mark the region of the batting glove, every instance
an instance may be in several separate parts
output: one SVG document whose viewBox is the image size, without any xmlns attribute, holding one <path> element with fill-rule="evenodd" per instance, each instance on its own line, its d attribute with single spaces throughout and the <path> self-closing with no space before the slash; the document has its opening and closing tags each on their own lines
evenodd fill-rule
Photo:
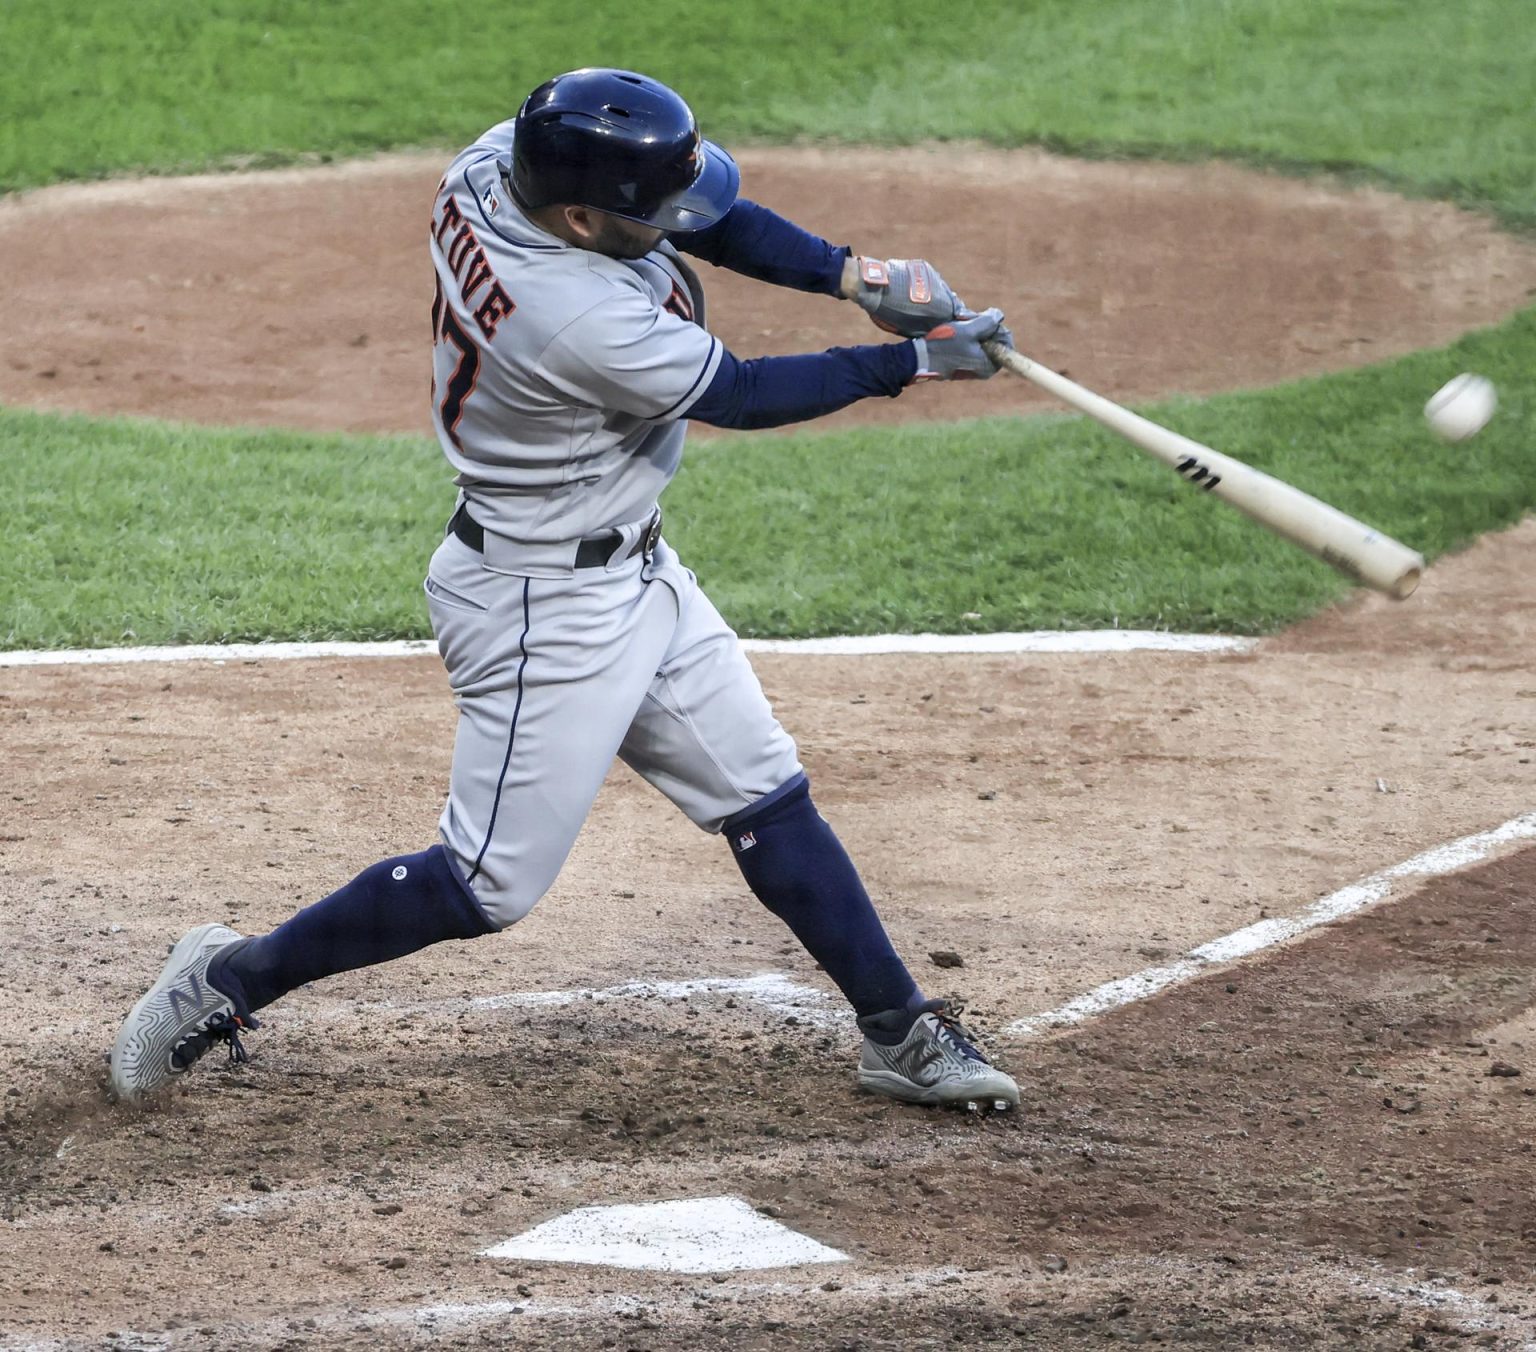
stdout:
<svg viewBox="0 0 1536 1352">
<path fill-rule="evenodd" d="M 852 298 L 871 315 L 873 322 L 885 331 L 911 338 L 923 336 L 936 326 L 968 313 L 964 304 L 931 264 L 921 259 L 879 259 L 859 257 L 854 260 L 857 268 L 857 290 Z"/>
<path fill-rule="evenodd" d="M 988 379 L 997 372 L 997 366 L 982 345 L 992 341 L 1012 348 L 1012 335 L 1002 323 L 1004 313 L 996 308 L 991 308 L 979 314 L 970 315 L 933 328 L 925 336 L 914 340 L 918 369 L 914 380 Z"/>
</svg>

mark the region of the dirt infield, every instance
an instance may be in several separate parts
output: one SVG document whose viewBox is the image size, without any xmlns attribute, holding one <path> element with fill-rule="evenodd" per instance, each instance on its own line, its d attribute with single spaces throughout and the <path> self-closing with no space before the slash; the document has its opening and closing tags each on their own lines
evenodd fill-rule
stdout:
<svg viewBox="0 0 1536 1352">
<path fill-rule="evenodd" d="M 853 1092 L 854 1033 L 823 977 L 748 893 L 719 843 L 694 831 L 632 775 L 615 772 L 557 889 L 513 932 L 327 981 L 274 1005 L 244 1067 L 207 1062 L 162 1104 L 132 1112 L 106 1104 L 101 1053 L 175 935 L 208 918 L 260 931 L 380 856 L 430 842 L 446 773 L 455 710 L 433 658 L 0 670 L 0 1160 L 0 1348 L 839 1348 L 1158 1345 L 1359 1348 L 1536 1347 L 1536 912 L 1536 850 L 1511 849 L 1290 944 L 1046 1039 L 1005 1035 L 1009 1023 L 1269 916 L 1281 916 L 1421 851 L 1533 810 L 1536 608 L 1528 580 L 1536 520 L 1436 565 L 1409 604 L 1362 597 L 1241 655 L 758 658 L 760 674 L 903 949 L 930 990 L 968 999 L 978 1027 L 1024 1087 L 1020 1114 L 987 1120 L 904 1109 Z M 850 1256 L 846 1263 L 699 1277 L 484 1258 L 479 1251 L 578 1205 L 730 1194 Z M 251 370 L 221 366 L 213 352 L 183 413 L 244 410 Z M 1127 199 L 1155 212 L 1152 169 L 1127 170 Z M 142 356 L 131 343 L 108 355 L 121 394 Z M 1178 371 L 1135 367 L 1139 392 L 1180 387 Z M 1254 347 L 1239 379 L 1293 368 Z M 1071 241 L 1086 256 L 1130 247 L 1123 234 Z M 285 422 L 299 405 L 253 397 L 256 417 Z M 342 174 L 336 193 L 366 198 L 367 168 Z M 578 993 L 566 1003 L 518 1003 L 528 992 Z M 1412 273 L 1390 284 L 1404 297 L 1426 294 Z"/>
<path fill-rule="evenodd" d="M 1536 292 L 1536 249 L 1453 207 L 1245 172 L 1231 167 L 1088 163 L 1029 153 L 941 145 L 915 151 L 755 149 L 742 153 L 744 192 L 860 251 L 931 256 L 970 303 L 1002 305 L 1022 350 L 1118 400 L 1269 384 L 1433 346 L 1508 316 Z M 432 283 L 424 247 L 432 192 L 448 156 L 389 157 L 321 170 L 63 186 L 0 201 L 0 243 L 11 301 L 0 337 L 0 401 L 46 408 L 323 429 L 429 432 L 424 350 Z M 857 307 L 778 290 L 705 266 L 710 327 L 742 358 L 880 339 Z M 1016 381 L 919 389 L 895 401 L 868 400 L 828 420 L 831 424 L 997 414 L 1047 406 L 1047 397 Z"/>
</svg>

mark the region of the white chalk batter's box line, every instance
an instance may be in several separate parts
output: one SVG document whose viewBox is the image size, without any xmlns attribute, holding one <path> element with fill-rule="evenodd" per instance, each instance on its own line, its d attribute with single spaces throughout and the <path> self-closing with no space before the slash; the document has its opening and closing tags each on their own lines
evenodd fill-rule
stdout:
<svg viewBox="0 0 1536 1352">
<path fill-rule="evenodd" d="M 741 640 L 747 653 L 845 656 L 905 654 L 1083 654 L 1158 651 L 1192 654 L 1239 654 L 1251 651 L 1259 640 L 1240 637 L 1113 629 L 1093 631 L 1046 631 L 960 635 L 868 635 L 799 640 Z M 0 652 L 0 667 L 54 666 L 206 661 L 218 664 L 325 658 L 394 658 L 436 655 L 436 645 L 432 640 L 401 640 L 382 642 L 273 643 L 104 648 L 100 649 Z"/>
<path fill-rule="evenodd" d="M 1101 985 L 1052 1010 L 1018 1019 L 1003 1031 L 1016 1036 L 1031 1037 L 1074 1026 L 1125 1005 L 1143 1001 L 1221 965 L 1229 964 L 1385 901 L 1404 880 L 1420 881 L 1452 873 L 1487 859 L 1505 846 L 1536 838 L 1535 811 L 1512 819 L 1493 829 L 1439 845 L 1319 899 L 1292 916 L 1268 919 L 1195 947 L 1170 964 L 1150 967 Z"/>
</svg>

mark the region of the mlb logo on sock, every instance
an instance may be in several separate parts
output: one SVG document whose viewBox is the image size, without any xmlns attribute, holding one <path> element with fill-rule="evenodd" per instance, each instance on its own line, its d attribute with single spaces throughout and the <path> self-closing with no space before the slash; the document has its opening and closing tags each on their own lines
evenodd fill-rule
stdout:
<svg viewBox="0 0 1536 1352">
<path fill-rule="evenodd" d="M 753 832 L 742 833 L 735 841 L 737 852 L 743 852 L 754 847 L 757 843 Z"/>
</svg>

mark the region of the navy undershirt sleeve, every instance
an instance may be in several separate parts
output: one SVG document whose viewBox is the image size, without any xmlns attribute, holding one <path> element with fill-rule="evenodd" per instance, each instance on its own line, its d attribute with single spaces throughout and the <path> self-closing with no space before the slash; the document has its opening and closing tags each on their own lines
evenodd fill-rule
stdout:
<svg viewBox="0 0 1536 1352">
<path fill-rule="evenodd" d="M 762 357 L 740 362 L 725 350 L 713 380 L 685 415 L 690 419 L 721 427 L 747 429 L 774 427 L 820 417 L 868 396 L 896 396 L 915 377 L 917 366 L 916 348 L 911 341 L 830 349 L 816 354 Z"/>
<path fill-rule="evenodd" d="M 843 265 L 851 250 L 844 246 L 835 246 L 752 201 L 740 197 L 719 221 L 704 230 L 678 233 L 669 237 L 677 250 L 752 278 L 795 289 L 837 296 L 840 292 Z"/>
</svg>

